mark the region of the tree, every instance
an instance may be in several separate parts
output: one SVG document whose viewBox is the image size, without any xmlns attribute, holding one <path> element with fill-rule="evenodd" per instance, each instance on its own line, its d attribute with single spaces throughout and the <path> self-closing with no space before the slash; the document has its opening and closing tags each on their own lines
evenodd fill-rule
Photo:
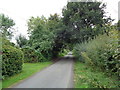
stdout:
<svg viewBox="0 0 120 90">
<path fill-rule="evenodd" d="M 58 32 L 59 30 L 60 32 L 60 28 L 62 25 L 61 17 L 56 13 L 52 15 L 51 14 L 47 21 L 47 29 L 54 32 L 54 34 Z"/>
<path fill-rule="evenodd" d="M 104 25 L 111 22 L 111 19 L 110 18 L 106 18 L 104 9 L 105 9 L 106 5 L 101 3 L 102 2 L 68 2 L 67 6 L 65 8 L 64 7 L 62 12 L 63 16 L 63 23 L 67 26 L 68 26 L 71 31 L 72 35 L 71 33 L 71 40 L 74 41 L 78 42 L 78 41 L 80 42 L 88 40 L 90 38 L 92 39 L 97 35 L 99 34 L 97 33 L 104 32 L 102 28 L 100 32 L 99 30 L 101 29 L 95 29 L 99 27 L 104 27 Z"/>
<path fill-rule="evenodd" d="M 33 18 L 29 19 L 28 25 L 29 37 L 30 38 L 29 43 L 30 47 L 31 47 L 44 56 L 44 57 L 49 58 L 49 56 L 50 56 L 53 54 L 49 52 L 52 50 L 52 49 L 54 41 L 54 36 L 56 35 L 54 35 L 52 30 L 51 32 L 48 28 L 47 24 L 48 20 L 43 16 L 41 17 L 36 17 L 38 18 L 31 17 Z"/>
<path fill-rule="evenodd" d="M 56 14 L 50 15 L 50 17 L 48 19 L 47 26 L 49 31 L 52 31 L 54 35 L 54 43 L 52 44 L 53 48 L 52 47 L 52 52 L 55 58 L 61 50 L 65 47 L 65 41 L 64 43 L 65 39 L 65 35 L 64 31 L 66 30 L 66 26 L 63 24 L 62 19 L 59 15 L 55 13 Z"/>
<path fill-rule="evenodd" d="M 2 37 L 4 37 L 8 39 L 11 39 L 13 31 L 12 32 L 13 28 L 11 28 L 15 25 L 14 21 L 8 17 L 3 14 L 0 14 L 0 32 L 2 33 Z"/>
<path fill-rule="evenodd" d="M 58 53 L 64 45 L 64 40 L 63 37 L 65 36 L 60 33 L 64 32 L 64 26 L 66 25 L 63 25 L 61 18 L 58 14 L 55 13 L 54 15 L 50 15 L 50 16 L 47 20 L 44 16 L 35 18 L 33 17 L 29 20 L 28 25 L 28 30 L 30 35 L 30 39 L 29 44 L 36 50 L 42 53 L 43 54 L 51 53 L 52 55 L 57 56 Z"/>
<path fill-rule="evenodd" d="M 28 40 L 24 37 L 26 36 L 22 36 L 21 33 L 16 39 L 17 43 L 20 48 L 22 48 L 27 45 Z"/>
</svg>

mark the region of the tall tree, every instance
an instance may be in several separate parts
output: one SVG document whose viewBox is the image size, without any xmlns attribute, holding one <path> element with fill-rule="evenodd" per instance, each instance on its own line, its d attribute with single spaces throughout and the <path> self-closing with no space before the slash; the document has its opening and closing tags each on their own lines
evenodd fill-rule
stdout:
<svg viewBox="0 0 120 90">
<path fill-rule="evenodd" d="M 47 24 L 48 20 L 46 18 L 42 16 L 43 17 L 36 17 L 38 18 L 31 17 L 33 18 L 29 19 L 28 26 L 28 30 L 30 35 L 29 38 L 30 36 L 29 44 L 31 45 L 29 46 L 33 48 L 47 58 L 52 53 L 48 53 L 51 51 L 53 46 L 52 45 L 54 42 L 54 35 L 52 31 L 48 30 L 48 28 Z"/>
<path fill-rule="evenodd" d="M 55 57 L 64 45 L 65 33 L 64 32 L 65 28 L 63 27 L 66 25 L 63 25 L 61 18 L 58 14 L 53 14 L 55 15 L 49 15 L 51 16 L 47 19 L 44 17 L 42 17 L 44 16 L 35 18 L 33 17 L 31 18 L 28 23 L 28 30 L 30 35 L 30 39 L 29 43 L 30 43 L 32 47 L 40 52 L 45 53 L 51 52 Z M 63 32 L 64 34 L 62 34 Z"/>
<path fill-rule="evenodd" d="M 62 17 L 61 18 L 58 14 L 54 13 L 56 14 L 50 15 L 50 17 L 48 19 L 48 24 L 47 22 L 48 28 L 48 30 L 53 31 L 55 38 L 54 36 L 54 40 L 52 52 L 54 55 L 54 57 L 58 55 L 58 54 L 62 49 L 66 47 L 66 42 L 67 42 L 71 41 L 69 39 L 69 35 L 70 37 L 68 30 L 67 31 L 68 28 L 63 24 Z"/>
<path fill-rule="evenodd" d="M 15 24 L 13 20 L 12 19 L 8 17 L 3 14 L 0 14 L 0 32 L 2 33 L 2 37 L 4 37 L 8 39 L 11 39 L 12 35 L 14 29 L 12 28 Z"/>
<path fill-rule="evenodd" d="M 105 10 L 106 5 L 101 2 L 68 2 L 67 6 L 65 8 L 64 7 L 62 12 L 63 14 L 63 23 L 71 29 L 71 33 L 72 33 L 71 39 L 74 41 L 84 41 L 90 39 L 88 38 L 92 38 L 98 33 L 100 33 L 99 29 L 94 29 L 98 27 L 103 27 L 103 26 L 111 21 L 111 19 L 110 18 L 106 18 L 104 8 Z M 101 31 L 102 33 L 102 30 Z"/>
</svg>

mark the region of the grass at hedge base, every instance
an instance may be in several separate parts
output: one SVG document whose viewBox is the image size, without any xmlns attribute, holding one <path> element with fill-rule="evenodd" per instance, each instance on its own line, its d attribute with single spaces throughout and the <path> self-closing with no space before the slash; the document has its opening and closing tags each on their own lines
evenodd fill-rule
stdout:
<svg viewBox="0 0 120 90">
<path fill-rule="evenodd" d="M 75 88 L 115 88 L 117 87 L 118 89 L 119 82 L 116 78 L 115 80 L 116 77 L 109 77 L 104 73 L 102 71 L 98 70 L 95 68 L 93 69 L 92 67 L 88 66 L 84 63 L 82 63 L 78 61 L 76 61 L 74 67 L 74 84 Z"/>
<path fill-rule="evenodd" d="M 0 90 L 2 90 L 2 80 L 0 80 Z"/>
<path fill-rule="evenodd" d="M 21 80 L 22 80 L 34 74 L 44 68 L 50 65 L 51 64 L 53 63 L 51 62 L 44 62 L 40 63 L 24 63 L 23 67 L 23 71 L 20 73 L 5 79 L 6 80 L 3 80 L 2 84 L 2 88 L 6 88 L 20 81 Z"/>
</svg>

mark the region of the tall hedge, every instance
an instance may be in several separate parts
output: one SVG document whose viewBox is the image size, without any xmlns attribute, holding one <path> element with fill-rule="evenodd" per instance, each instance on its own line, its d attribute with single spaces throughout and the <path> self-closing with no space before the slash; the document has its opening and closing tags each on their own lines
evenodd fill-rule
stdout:
<svg viewBox="0 0 120 90">
<path fill-rule="evenodd" d="M 22 68 L 23 60 L 23 52 L 21 50 L 9 45 L 3 45 L 2 48 L 2 73 L 3 79 L 6 77 L 11 76 L 17 73 L 21 72 Z"/>
<path fill-rule="evenodd" d="M 105 35 L 101 35 L 99 36 L 95 39 L 91 41 L 88 42 L 90 43 L 85 43 L 79 44 L 74 47 L 74 51 L 75 57 L 76 55 L 79 59 L 80 60 L 84 61 L 86 64 L 91 65 L 95 67 L 97 67 L 101 68 L 101 70 L 108 72 L 108 73 L 113 75 L 114 74 L 118 76 L 119 78 L 120 76 L 120 59 L 119 61 L 120 55 L 120 50 L 119 52 L 120 47 L 118 43 L 118 34 L 117 30 L 114 30 L 110 32 L 109 35 L 110 36 Z"/>
</svg>

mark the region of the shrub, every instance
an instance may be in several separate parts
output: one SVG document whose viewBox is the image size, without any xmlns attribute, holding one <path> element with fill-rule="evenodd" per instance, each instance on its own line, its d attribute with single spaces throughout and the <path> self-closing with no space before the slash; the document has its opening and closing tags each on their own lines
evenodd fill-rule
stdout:
<svg viewBox="0 0 120 90">
<path fill-rule="evenodd" d="M 38 56 L 36 55 L 38 55 L 35 51 L 35 50 L 29 47 L 24 48 L 20 49 L 23 51 L 24 55 L 24 62 L 27 63 L 33 63 L 38 62 Z"/>
<path fill-rule="evenodd" d="M 23 52 L 21 50 L 9 45 L 3 45 L 2 50 L 2 73 L 3 79 L 6 77 L 11 76 L 22 71 L 23 57 Z"/>
<path fill-rule="evenodd" d="M 109 34 L 109 35 L 108 37 L 105 33 L 104 35 L 100 35 L 95 39 L 91 41 L 90 41 L 87 43 L 78 44 L 74 47 L 74 51 L 73 51 L 75 55 L 76 56 L 80 59 L 81 59 L 88 64 L 95 67 L 97 66 L 97 67 L 101 68 L 101 70 L 108 72 L 110 74 L 114 74 L 118 75 L 118 78 L 120 74 L 119 71 L 120 67 L 119 65 L 120 61 L 119 60 L 120 54 L 119 50 L 118 37 L 118 31 L 116 30 L 112 30 Z"/>
<path fill-rule="evenodd" d="M 44 55 L 40 52 L 34 49 L 29 47 L 26 47 L 21 49 L 23 51 L 24 55 L 24 62 L 27 63 L 33 63 L 40 62 L 44 62 L 49 60 L 51 56 L 47 55 L 47 51 L 45 54 L 44 52 Z"/>
</svg>

